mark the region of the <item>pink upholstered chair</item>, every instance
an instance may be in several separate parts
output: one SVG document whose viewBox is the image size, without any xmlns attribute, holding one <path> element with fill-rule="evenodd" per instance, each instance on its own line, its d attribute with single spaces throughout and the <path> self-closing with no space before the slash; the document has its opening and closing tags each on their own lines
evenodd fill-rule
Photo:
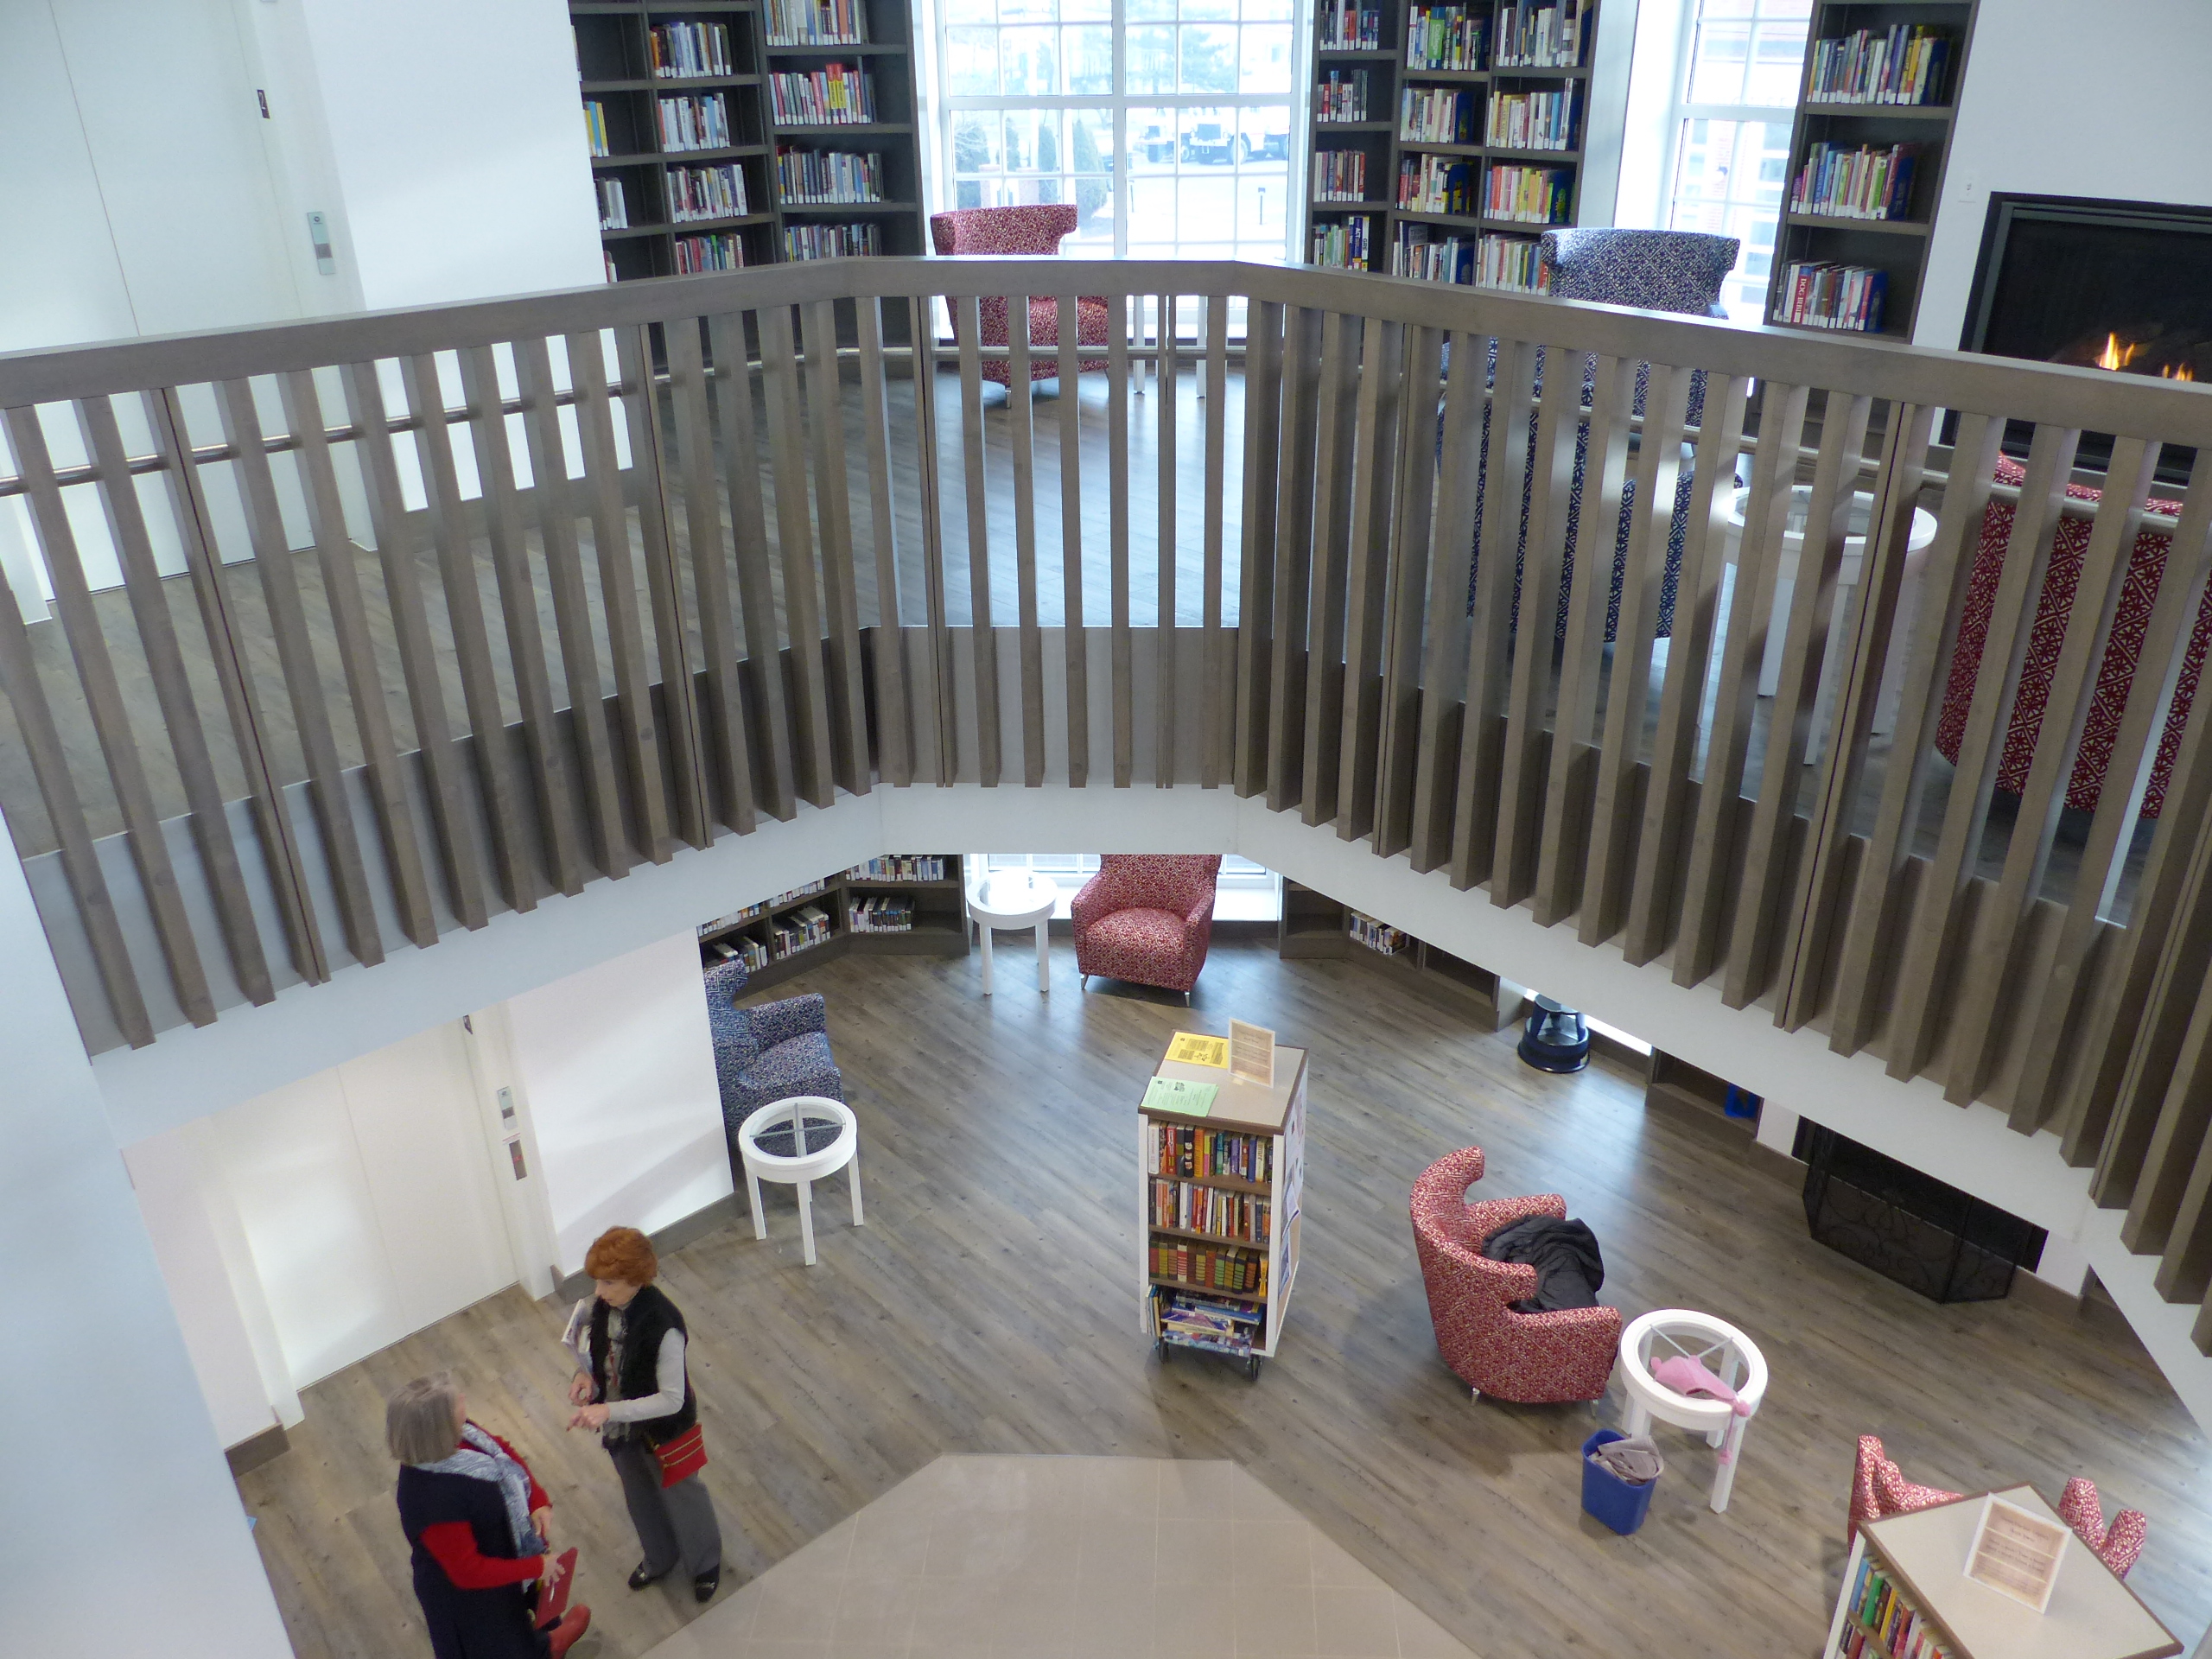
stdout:
<svg viewBox="0 0 2212 1659">
<path fill-rule="evenodd" d="M 1071 902 L 1071 918 L 1078 970 L 1086 979 L 1097 976 L 1190 994 L 1203 967 L 1208 950 L 1220 855 L 1103 855 L 1100 870 Z"/>
<path fill-rule="evenodd" d="M 1618 1349 L 1623 1320 L 1618 1309 L 1604 1306 L 1533 1313 L 1516 1313 L 1509 1304 L 1536 1294 L 1537 1271 L 1528 1264 L 1495 1262 L 1480 1255 L 1481 1243 L 1513 1221 L 1537 1213 L 1564 1219 L 1566 1203 L 1557 1193 L 1468 1203 L 1467 1189 L 1484 1174 L 1484 1157 L 1480 1147 L 1468 1147 L 1435 1161 L 1417 1179 L 1411 1194 L 1411 1218 L 1438 1345 L 1450 1369 L 1479 1395 L 1523 1403 L 1594 1401 L 1605 1394 Z"/>
<path fill-rule="evenodd" d="M 1958 1499 L 1963 1495 L 1906 1481 L 1894 1461 L 1887 1458 L 1878 1437 L 1866 1434 L 1859 1438 L 1857 1460 L 1846 1540 L 1854 1540 L 1859 1526 L 1867 1521 L 1910 1512 Z M 2140 1554 L 2147 1535 L 2147 1519 L 2140 1510 L 2123 1510 L 2107 1525 L 2094 1483 L 2078 1476 L 2068 1482 L 2056 1510 L 2115 1576 L 2124 1580 Z"/>
<path fill-rule="evenodd" d="M 1032 206 L 953 210 L 931 216 L 932 246 L 938 255 L 1058 255 L 1060 240 L 1077 228 L 1079 210 L 1072 204 L 1043 204 Z M 1031 297 L 1029 340 L 1033 351 L 1030 371 L 1032 381 L 1057 378 L 1059 371 L 1057 354 L 1059 305 L 1052 297 Z M 1078 346 L 1103 346 L 1108 340 L 1109 311 L 1104 297 L 1082 296 L 1077 301 Z M 978 300 L 979 344 L 1002 346 L 1009 343 L 1007 299 L 986 294 Z M 988 359 L 982 363 L 982 378 L 1010 386 L 1012 370 L 1007 359 Z M 1085 358 L 1079 362 L 1081 371 L 1103 371 L 1108 365 L 1104 358 Z M 960 307 L 951 305 L 957 338 Z"/>
</svg>

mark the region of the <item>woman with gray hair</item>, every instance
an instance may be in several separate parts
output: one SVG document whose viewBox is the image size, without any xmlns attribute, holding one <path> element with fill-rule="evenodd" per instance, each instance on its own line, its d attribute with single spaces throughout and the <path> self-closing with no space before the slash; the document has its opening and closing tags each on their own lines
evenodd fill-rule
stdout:
<svg viewBox="0 0 2212 1659">
<path fill-rule="evenodd" d="M 414 1586 L 425 1618 L 435 1659 L 559 1659 L 588 1627 L 591 1611 L 580 1605 L 555 1619 L 575 1558 L 571 1549 L 555 1567 L 545 1537 L 550 1502 L 511 1446 L 467 1419 L 465 1398 L 449 1376 L 442 1373 L 408 1382 L 387 1400 L 387 1447 L 401 1465 L 396 1495 L 404 1531 L 411 1546 Z"/>
</svg>

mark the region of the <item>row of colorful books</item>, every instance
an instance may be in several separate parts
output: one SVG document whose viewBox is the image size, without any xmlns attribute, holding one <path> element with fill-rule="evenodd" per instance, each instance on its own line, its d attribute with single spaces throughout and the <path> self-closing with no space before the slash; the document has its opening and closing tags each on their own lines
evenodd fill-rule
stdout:
<svg viewBox="0 0 2212 1659">
<path fill-rule="evenodd" d="M 756 971 L 767 967 L 770 958 L 766 947 L 760 942 L 744 935 L 736 935 L 727 940 L 718 941 L 709 948 L 719 960 L 740 962 L 749 971 Z"/>
<path fill-rule="evenodd" d="M 1408 67 L 1418 70 L 1478 71 L 1486 67 L 1490 20 L 1487 16 L 1471 16 L 1465 5 L 1429 7 L 1415 6 L 1408 10 L 1405 62 Z"/>
<path fill-rule="evenodd" d="M 1775 321 L 1848 332 L 1878 333 L 1883 326 L 1887 274 L 1879 269 L 1838 263 L 1802 262 L 1785 266 Z"/>
<path fill-rule="evenodd" d="M 913 881 L 940 881 L 946 879 L 945 860 L 940 855 L 899 855 L 880 856 L 845 872 L 849 880 Z"/>
<path fill-rule="evenodd" d="M 1580 65 L 1589 8 L 1585 0 L 1515 0 L 1499 10 L 1495 67 L 1570 67 Z"/>
<path fill-rule="evenodd" d="M 605 106 L 601 101 L 587 99 L 584 103 L 583 109 L 589 152 L 593 157 L 604 157 L 612 155 L 606 121 Z"/>
<path fill-rule="evenodd" d="M 1846 37 L 1819 40 L 1815 43 L 1805 98 L 1807 103 L 1940 105 L 1948 99 L 1947 72 L 1953 44 L 1949 32 L 1931 26 L 1896 24 L 1885 30 L 1861 29 Z"/>
<path fill-rule="evenodd" d="M 676 222 L 717 219 L 747 216 L 751 211 L 743 170 L 739 164 L 727 163 L 671 167 L 666 169 L 670 219 Z"/>
<path fill-rule="evenodd" d="M 1176 1344 L 1244 1357 L 1249 1356 L 1261 1340 L 1262 1316 L 1256 1308 L 1173 1288 L 1157 1287 L 1147 1303 L 1153 1336 Z"/>
<path fill-rule="evenodd" d="M 727 148 L 734 143 L 725 95 L 721 93 L 662 97 L 657 99 L 658 129 L 663 150 L 671 152 Z"/>
<path fill-rule="evenodd" d="M 1369 77 L 1365 71 L 1339 71 L 1332 69 L 1326 72 L 1324 79 L 1315 87 L 1314 118 L 1317 124 L 1365 123 L 1369 118 Z"/>
<path fill-rule="evenodd" d="M 1227 1293 L 1265 1298 L 1267 1279 L 1265 1257 L 1234 1249 L 1220 1249 L 1195 1243 L 1159 1241 L 1153 1244 L 1148 1254 L 1152 1274 Z"/>
<path fill-rule="evenodd" d="M 817 906 L 807 906 L 775 922 L 770 929 L 770 945 L 772 958 L 780 959 L 827 941 L 834 931 L 830 916 Z"/>
<path fill-rule="evenodd" d="M 850 925 L 855 932 L 885 933 L 912 932 L 914 926 L 914 906 L 911 899 L 874 894 L 852 904 L 849 912 Z"/>
<path fill-rule="evenodd" d="M 882 201 L 882 157 L 880 154 L 817 150 L 784 147 L 778 149 L 776 160 L 779 189 L 784 201 L 815 204 L 864 203 Z"/>
<path fill-rule="evenodd" d="M 1271 1204 L 1266 1198 L 1185 1181 L 1155 1178 L 1149 1185 L 1149 1224 L 1265 1244 L 1269 1236 Z"/>
<path fill-rule="evenodd" d="M 773 118 L 779 126 L 864 124 L 876 121 L 874 79 L 856 65 L 833 64 L 810 72 L 779 72 L 768 76 Z"/>
<path fill-rule="evenodd" d="M 1822 142 L 1812 144 L 1791 187 L 1791 213 L 1867 219 L 1910 219 L 1912 190 L 1921 145 L 1910 143 L 1850 148 Z"/>
<path fill-rule="evenodd" d="M 1849 1635 L 1866 1639 L 1845 1643 L 1844 1652 L 1848 1659 L 1869 1651 L 1868 1642 L 1878 1643 L 1878 1653 L 1885 1653 L 1889 1659 L 1949 1659 L 1949 1649 L 1937 1639 L 1929 1622 L 1899 1592 L 1883 1566 L 1870 1554 L 1862 1561 L 1847 1602 L 1855 1629 Z"/>
<path fill-rule="evenodd" d="M 878 255 L 882 251 L 880 229 L 872 222 L 864 224 L 790 226 L 784 230 L 784 241 L 786 258 L 793 261 Z"/>
<path fill-rule="evenodd" d="M 771 46 L 806 46 L 868 43 L 869 38 L 866 10 L 860 0 L 766 0 L 765 17 L 768 42 Z"/>
<path fill-rule="evenodd" d="M 728 26 L 719 22 L 671 22 L 654 26 L 650 31 L 649 41 L 652 72 L 656 76 L 675 78 L 733 75 Z"/>
<path fill-rule="evenodd" d="M 1273 1179 L 1273 1137 L 1156 1122 L 1147 1124 L 1146 1173 L 1186 1179 L 1225 1175 L 1263 1185 Z"/>
<path fill-rule="evenodd" d="M 1478 238 L 1418 224 L 1402 224 L 1397 226 L 1391 251 L 1390 275 L 1448 283 L 1471 283 Z"/>
<path fill-rule="evenodd" d="M 1470 161 L 1437 155 L 1422 155 L 1402 158 L 1397 188 L 1397 207 L 1408 211 L 1471 216 L 1474 213 L 1476 165 Z"/>
<path fill-rule="evenodd" d="M 1378 50 L 1381 35 L 1381 14 L 1379 9 L 1360 7 L 1356 0 L 1322 0 L 1318 9 L 1320 51 Z"/>
<path fill-rule="evenodd" d="M 1313 198 L 1317 200 L 1358 201 L 1365 200 L 1365 153 L 1358 150 L 1322 150 L 1315 152 L 1313 167 Z"/>
<path fill-rule="evenodd" d="M 1573 175 L 1562 168 L 1510 165 L 1491 166 L 1486 177 L 1482 213 L 1484 217 L 1546 226 L 1564 226 L 1572 222 Z"/>
<path fill-rule="evenodd" d="M 1364 270 L 1371 268 L 1372 219 L 1363 216 L 1356 216 L 1341 220 L 1316 224 L 1311 232 L 1308 262 L 1318 266 Z"/>
<path fill-rule="evenodd" d="M 1448 143 L 1474 143 L 1478 94 L 1471 91 L 1408 86 L 1402 89 L 1399 118 L 1399 137 L 1408 141 Z"/>
<path fill-rule="evenodd" d="M 623 182 L 618 178 L 594 178 L 600 215 L 600 227 L 603 230 L 627 228 L 629 222 Z"/>
<path fill-rule="evenodd" d="M 1399 954 L 1410 941 L 1408 936 L 1402 931 L 1355 911 L 1346 911 L 1348 936 L 1370 949 L 1384 955 Z"/>
<path fill-rule="evenodd" d="M 1489 101 L 1484 142 L 1493 146 L 1519 149 L 1571 149 L 1575 147 L 1580 96 L 1578 88 L 1564 87 L 1556 91 L 1495 92 Z"/>
</svg>

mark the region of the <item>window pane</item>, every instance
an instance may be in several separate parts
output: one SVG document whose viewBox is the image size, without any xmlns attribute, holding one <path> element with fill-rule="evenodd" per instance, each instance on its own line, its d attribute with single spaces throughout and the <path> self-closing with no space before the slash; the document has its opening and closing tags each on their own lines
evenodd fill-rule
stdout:
<svg viewBox="0 0 2212 1659">
<path fill-rule="evenodd" d="M 1227 168 L 1236 160 L 1236 129 L 1232 112 L 1217 109 L 1182 111 L 1179 124 L 1179 159 L 1185 170 L 1193 167 Z"/>
<path fill-rule="evenodd" d="M 1794 106 L 1797 101 L 1806 45 L 1806 30 L 1802 24 L 1762 24 L 1755 33 L 1744 102 L 1779 106 Z"/>
<path fill-rule="evenodd" d="M 1751 39 L 1748 23 L 1710 22 L 1714 8 L 1708 3 L 1697 28 L 1692 54 L 1688 99 L 1692 104 L 1735 104 L 1743 101 L 1745 72 Z"/>
<path fill-rule="evenodd" d="M 1246 163 L 1268 161 L 1287 164 L 1289 155 L 1291 118 L 1288 107 L 1245 109 L 1238 113 L 1239 160 Z"/>
<path fill-rule="evenodd" d="M 1127 113 L 1130 167 L 1133 173 L 1173 169 L 1176 161 L 1178 125 L 1175 111 L 1153 108 L 1135 108 Z"/>
<path fill-rule="evenodd" d="M 971 111 L 955 114 L 953 124 L 954 168 L 957 175 L 971 175 L 1001 170 L 999 122 L 995 118 Z"/>
<path fill-rule="evenodd" d="M 1172 20 L 1176 15 L 1175 0 L 1128 0 L 1124 16 L 1131 22 Z"/>
<path fill-rule="evenodd" d="M 999 0 L 999 21 L 1004 24 L 1020 22 L 1045 22 L 1054 21 L 1058 16 L 1056 0 Z"/>
<path fill-rule="evenodd" d="M 990 24 L 996 21 L 996 0 L 944 0 L 944 16 L 947 24 Z"/>
<path fill-rule="evenodd" d="M 1113 92 L 1112 32 L 1109 26 L 1086 25 L 1062 29 L 1062 50 L 1066 92 L 1074 94 L 1108 94 Z"/>
<path fill-rule="evenodd" d="M 1247 94 L 1288 92 L 1291 86 L 1292 32 L 1287 25 L 1250 27 L 1242 29 L 1240 89 Z"/>
<path fill-rule="evenodd" d="M 1187 26 L 1179 30 L 1181 37 L 1180 91 L 1186 92 L 1234 93 L 1236 90 L 1236 29 L 1231 27 Z"/>
<path fill-rule="evenodd" d="M 1172 92 L 1175 88 L 1175 30 L 1172 28 L 1147 26 L 1128 28 L 1126 31 L 1127 72 L 1128 79 L 1127 91 L 1138 93 Z"/>
<path fill-rule="evenodd" d="M 1765 277 L 1775 243 L 1790 128 L 1787 121 L 1740 123 L 1694 118 L 1682 123 L 1669 222 L 1673 228 L 1736 237 L 1742 245 L 1737 268 L 1723 287 L 1722 302 L 1733 320 L 1748 323 L 1762 321 Z"/>
<path fill-rule="evenodd" d="M 954 28 L 947 29 L 947 87 L 951 95 L 992 95 L 997 93 L 997 31 L 990 28 Z"/>
<path fill-rule="evenodd" d="M 1024 27 L 1000 30 L 1000 59 L 1002 91 L 1008 95 L 1051 95 L 1058 92 L 1057 30 L 1050 28 Z"/>
</svg>

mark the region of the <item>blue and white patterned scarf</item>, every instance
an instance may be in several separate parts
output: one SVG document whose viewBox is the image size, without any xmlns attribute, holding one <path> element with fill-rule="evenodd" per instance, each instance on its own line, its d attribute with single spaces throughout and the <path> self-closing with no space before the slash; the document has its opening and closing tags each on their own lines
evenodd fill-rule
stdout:
<svg viewBox="0 0 2212 1659">
<path fill-rule="evenodd" d="M 529 1507 L 530 1477 L 520 1463 L 507 1453 L 493 1437 L 470 1421 L 462 1427 L 460 1446 L 443 1459 L 411 1465 L 427 1472 L 458 1475 L 496 1483 L 499 1486 L 508 1516 L 517 1557 L 523 1558 L 545 1554 L 548 1546 L 531 1523 Z"/>
</svg>

